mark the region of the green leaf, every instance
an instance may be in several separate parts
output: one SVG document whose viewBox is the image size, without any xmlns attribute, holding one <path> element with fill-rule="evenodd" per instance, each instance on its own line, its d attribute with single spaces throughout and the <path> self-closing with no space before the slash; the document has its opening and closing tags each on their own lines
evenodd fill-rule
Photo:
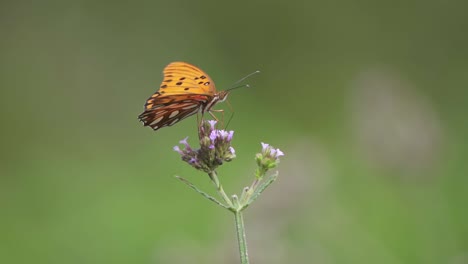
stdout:
<svg viewBox="0 0 468 264">
<path fill-rule="evenodd" d="M 213 197 L 199 189 L 193 184 L 187 180 L 179 176 L 175 176 L 175 178 L 179 179 L 182 182 L 200 194 L 209 200 L 224 208 L 229 209 L 231 209 L 230 208 L 217 200 Z"/>
<path fill-rule="evenodd" d="M 247 207 L 259 197 L 265 189 L 277 179 L 279 174 L 278 171 L 277 171 L 266 179 L 254 192 L 243 208 L 244 209 Z"/>
</svg>

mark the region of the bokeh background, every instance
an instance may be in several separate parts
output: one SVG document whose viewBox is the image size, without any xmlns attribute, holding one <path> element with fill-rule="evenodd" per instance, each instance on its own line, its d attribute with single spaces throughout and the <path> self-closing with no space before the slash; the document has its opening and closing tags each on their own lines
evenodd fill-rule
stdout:
<svg viewBox="0 0 468 264">
<path fill-rule="evenodd" d="M 187 61 L 204 69 L 215 81 L 219 90 L 229 87 L 238 79 L 257 69 L 263 72 L 248 80 L 252 88 L 236 90 L 229 98 L 236 114 L 229 125 L 235 132 L 234 146 L 239 158 L 219 169 L 219 174 L 228 193 L 236 193 L 251 182 L 255 167 L 253 156 L 261 149 L 260 142 L 268 142 L 286 153 L 279 168 L 280 178 L 246 213 L 247 235 L 252 263 L 426 263 L 468 264 L 468 88 L 468 21 L 465 1 L 190 1 L 2 1 L 0 5 L 0 110 L 1 124 L 0 209 L 0 263 L 238 263 L 233 217 L 175 180 L 173 175 L 181 175 L 208 191 L 213 189 L 205 175 L 182 163 L 172 147 L 186 135 L 193 144 L 196 137 L 195 117 L 156 132 L 141 126 L 137 119 L 145 101 L 160 86 L 162 68 L 172 61 Z"/>
</svg>

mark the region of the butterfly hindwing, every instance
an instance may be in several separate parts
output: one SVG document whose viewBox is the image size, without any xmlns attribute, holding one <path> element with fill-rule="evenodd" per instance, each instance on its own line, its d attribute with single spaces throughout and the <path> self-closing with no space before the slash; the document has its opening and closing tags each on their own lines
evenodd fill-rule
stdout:
<svg viewBox="0 0 468 264">
<path fill-rule="evenodd" d="M 153 100 L 149 99 L 145 107 L 146 109 L 139 117 L 145 126 L 149 126 L 156 130 L 163 127 L 173 125 L 185 118 L 195 114 L 199 111 L 207 101 L 207 96 L 189 96 L 189 97 L 181 101 L 180 100 L 176 101 L 176 97 L 167 97 L 168 101 L 164 103 L 161 102 L 161 100 Z"/>
<path fill-rule="evenodd" d="M 197 113 L 199 108 L 199 104 L 192 104 L 184 103 L 184 108 L 168 106 L 159 108 L 157 112 L 148 112 L 146 115 L 142 114 L 143 116 L 139 118 L 144 122 L 145 126 L 150 126 L 153 130 L 157 130 L 163 127 L 167 126 L 171 126 L 184 119 L 188 117 Z"/>
</svg>

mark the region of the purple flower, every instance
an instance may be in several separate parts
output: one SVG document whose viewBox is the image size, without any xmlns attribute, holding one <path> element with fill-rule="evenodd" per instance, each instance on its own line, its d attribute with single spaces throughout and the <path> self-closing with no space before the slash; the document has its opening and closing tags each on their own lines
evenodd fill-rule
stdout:
<svg viewBox="0 0 468 264">
<path fill-rule="evenodd" d="M 229 131 L 229 133 L 227 137 L 227 140 L 230 141 L 231 141 L 233 137 L 234 131 Z"/>
<path fill-rule="evenodd" d="M 279 149 L 270 148 L 270 153 L 271 157 L 276 158 L 274 159 L 278 159 L 280 156 L 284 156 L 284 153 Z"/>
<path fill-rule="evenodd" d="M 277 159 L 281 156 L 284 156 L 284 154 L 280 149 L 276 149 L 274 148 L 270 145 L 266 143 L 261 142 L 262 148 L 262 155 L 266 157 L 271 157 L 269 158 Z"/>
<path fill-rule="evenodd" d="M 216 120 L 208 120 L 210 121 L 206 121 L 209 123 L 211 130 L 215 130 L 215 126 L 217 122 Z"/>
<path fill-rule="evenodd" d="M 184 138 L 184 139 L 179 141 L 179 143 L 184 145 L 186 150 L 188 151 L 192 151 L 191 150 L 190 144 L 189 146 L 187 139 L 188 141 L 188 137 Z"/>
<path fill-rule="evenodd" d="M 218 121 L 213 120 L 203 121 L 201 128 L 199 130 L 199 138 L 200 148 L 195 150 L 191 149 L 186 138 L 180 141 L 179 143 L 184 145 L 185 149 L 182 150 L 177 146 L 173 149 L 181 155 L 182 159 L 195 168 L 210 173 L 225 162 L 231 161 L 235 156 L 235 152 L 230 143 L 233 137 L 233 131 L 218 130 L 214 128 Z"/>
<path fill-rule="evenodd" d="M 182 155 L 183 153 L 179 146 L 174 146 L 173 149 L 175 151 Z"/>
<path fill-rule="evenodd" d="M 188 141 L 187 143 L 188 137 L 184 138 L 184 139 L 179 141 L 179 143 L 184 145 L 187 146 L 188 146 Z"/>
<path fill-rule="evenodd" d="M 218 137 L 221 139 L 226 139 L 228 136 L 228 132 L 224 130 L 218 130 Z"/>
<path fill-rule="evenodd" d="M 233 154 L 235 155 L 235 149 L 231 146 L 230 148 L 229 146 L 229 151 Z"/>
<path fill-rule="evenodd" d="M 284 156 L 284 153 L 279 149 L 275 149 L 277 150 L 276 153 L 276 157 L 279 158 L 280 156 Z"/>
<path fill-rule="evenodd" d="M 284 156 L 284 154 L 280 149 L 276 149 L 270 145 L 262 142 L 261 144 L 262 146 L 262 151 L 256 155 L 256 160 L 258 168 L 256 174 L 257 178 L 260 178 L 264 176 L 267 171 L 277 166 L 279 162 L 279 157 Z"/>
<path fill-rule="evenodd" d="M 212 143 L 213 141 L 213 144 L 218 136 L 217 133 L 217 130 L 213 130 L 213 132 L 212 130 L 209 137 Z"/>
</svg>

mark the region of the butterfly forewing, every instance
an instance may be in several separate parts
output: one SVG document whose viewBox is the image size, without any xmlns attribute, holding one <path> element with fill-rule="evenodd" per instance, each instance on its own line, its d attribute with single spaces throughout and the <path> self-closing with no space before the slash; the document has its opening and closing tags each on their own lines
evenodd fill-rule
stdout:
<svg viewBox="0 0 468 264">
<path fill-rule="evenodd" d="M 187 63 L 181 62 L 174 62 L 165 67 L 164 72 L 164 79 L 161 84 L 159 91 L 161 95 L 186 94 L 203 94 L 213 96 L 216 91 L 214 83 L 210 77 L 204 72 L 200 69 L 193 65 Z"/>
</svg>

